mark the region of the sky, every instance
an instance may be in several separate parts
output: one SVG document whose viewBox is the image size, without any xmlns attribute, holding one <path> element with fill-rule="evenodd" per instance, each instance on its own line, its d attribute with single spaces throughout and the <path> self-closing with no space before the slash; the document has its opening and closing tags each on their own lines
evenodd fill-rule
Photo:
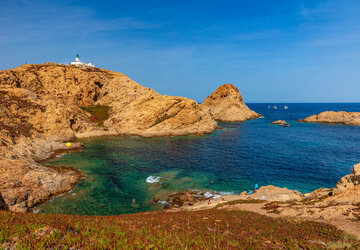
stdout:
<svg viewBox="0 0 360 250">
<path fill-rule="evenodd" d="M 229 82 L 239 88 L 246 102 L 360 102 L 360 0 L 181 0 L 144 0 L 88 1 L 53 0 L 49 1 L 31 0 L 0 0 L 0 70 L 13 68 L 28 63 L 43 63 L 47 62 L 68 63 L 74 60 L 75 55 L 79 54 L 82 61 L 91 62 L 100 67 L 123 73 L 144 86 L 152 88 L 162 94 L 188 97 L 201 102 L 221 85 Z"/>
</svg>

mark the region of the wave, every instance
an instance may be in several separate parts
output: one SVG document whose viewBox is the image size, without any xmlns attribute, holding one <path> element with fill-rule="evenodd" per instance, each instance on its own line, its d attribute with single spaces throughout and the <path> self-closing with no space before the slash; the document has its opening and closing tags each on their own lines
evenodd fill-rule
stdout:
<svg viewBox="0 0 360 250">
<path fill-rule="evenodd" d="M 150 176 L 146 178 L 146 182 L 149 183 L 155 183 L 160 182 L 160 177 L 156 176 Z"/>
</svg>

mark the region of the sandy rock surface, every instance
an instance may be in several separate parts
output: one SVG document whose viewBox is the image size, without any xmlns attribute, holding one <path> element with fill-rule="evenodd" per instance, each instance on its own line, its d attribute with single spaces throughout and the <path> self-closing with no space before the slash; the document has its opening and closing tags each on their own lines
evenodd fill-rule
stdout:
<svg viewBox="0 0 360 250">
<path fill-rule="evenodd" d="M 341 111 L 337 112 L 331 111 L 326 111 L 316 115 L 314 115 L 298 121 L 300 121 L 300 122 L 321 123 L 332 123 L 336 124 L 355 125 L 360 125 L 360 112 L 349 112 Z"/>
<path fill-rule="evenodd" d="M 255 119 L 261 117 L 261 115 L 249 109 L 247 105 L 245 104 L 242 96 L 238 89 L 234 86 L 230 84 L 226 84 L 221 86 L 211 95 L 207 97 L 201 105 L 204 109 L 210 112 L 217 121 L 226 122 L 240 122 L 248 120 Z"/>
</svg>

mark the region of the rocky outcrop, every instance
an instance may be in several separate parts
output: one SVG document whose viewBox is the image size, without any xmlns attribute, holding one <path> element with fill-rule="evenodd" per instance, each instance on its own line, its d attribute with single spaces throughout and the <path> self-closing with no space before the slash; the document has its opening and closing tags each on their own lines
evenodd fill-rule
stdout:
<svg viewBox="0 0 360 250">
<path fill-rule="evenodd" d="M 0 168 L 0 176 L 1 190 L 3 198 L 10 210 L 17 212 L 24 212 L 38 204 L 58 194 L 71 190 L 72 186 L 79 180 L 80 176 L 75 172 L 71 170 L 60 172 L 58 170 L 49 168 L 36 163 L 31 163 L 26 160 L 15 160 L 0 158 L 1 163 Z"/>
<path fill-rule="evenodd" d="M 271 125 L 287 125 L 288 123 L 284 120 L 279 120 L 272 122 Z"/>
<path fill-rule="evenodd" d="M 347 189 L 360 185 L 360 163 L 355 165 L 354 164 L 353 173 L 345 176 L 341 178 L 339 182 L 337 183 L 335 188 L 333 190 L 333 195 L 339 194 L 340 193 Z"/>
<path fill-rule="evenodd" d="M 78 68 L 74 66 L 70 66 L 48 63 L 37 65 L 24 65 L 15 69 L 0 71 L 0 192 L 6 205 L 11 211 L 26 211 L 37 204 L 59 193 L 68 191 L 81 178 L 81 174 L 71 169 L 66 170 L 46 167 L 39 163 L 53 155 L 55 151 L 82 147 L 74 142 L 69 148 L 65 143 L 78 138 L 109 135 L 137 135 L 147 137 L 185 135 L 193 134 L 200 135 L 213 132 L 217 127 L 217 123 L 210 114 L 194 101 L 187 98 L 164 96 L 149 88 L 141 86 L 123 74 L 103 69 L 88 67 Z"/>
<path fill-rule="evenodd" d="M 248 120 L 255 119 L 261 117 L 261 115 L 249 109 L 247 105 L 245 104 L 242 96 L 238 89 L 234 86 L 230 84 L 226 84 L 221 86 L 211 95 L 207 97 L 201 105 L 201 107 L 211 113 L 215 120 L 222 122 L 240 122 Z"/>
<path fill-rule="evenodd" d="M 253 199 L 256 199 L 270 201 L 278 201 L 299 200 L 305 197 L 303 194 L 296 190 L 291 190 L 286 188 L 282 188 L 271 185 L 266 185 L 268 186 L 263 186 L 259 188 L 256 192 L 249 195 L 248 192 L 242 192 L 239 196 L 240 199 L 246 199 L 250 197 Z"/>
<path fill-rule="evenodd" d="M 331 111 L 326 111 L 316 115 L 314 115 L 298 121 L 300 122 L 315 123 L 329 123 L 336 124 L 355 125 L 360 125 L 360 112 L 349 112 L 341 111 L 337 112 Z"/>
</svg>

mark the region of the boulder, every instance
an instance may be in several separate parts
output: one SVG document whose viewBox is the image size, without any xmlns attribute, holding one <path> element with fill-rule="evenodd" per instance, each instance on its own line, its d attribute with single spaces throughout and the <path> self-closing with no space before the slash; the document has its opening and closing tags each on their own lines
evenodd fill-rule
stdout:
<svg viewBox="0 0 360 250">
<path fill-rule="evenodd" d="M 205 110 L 211 113 L 215 120 L 222 122 L 240 122 L 248 120 L 255 119 L 261 117 L 261 115 L 249 109 L 245 103 L 241 94 L 237 88 L 231 84 L 226 84 L 219 87 L 214 93 L 207 97 L 204 101 L 200 106 Z"/>
</svg>

